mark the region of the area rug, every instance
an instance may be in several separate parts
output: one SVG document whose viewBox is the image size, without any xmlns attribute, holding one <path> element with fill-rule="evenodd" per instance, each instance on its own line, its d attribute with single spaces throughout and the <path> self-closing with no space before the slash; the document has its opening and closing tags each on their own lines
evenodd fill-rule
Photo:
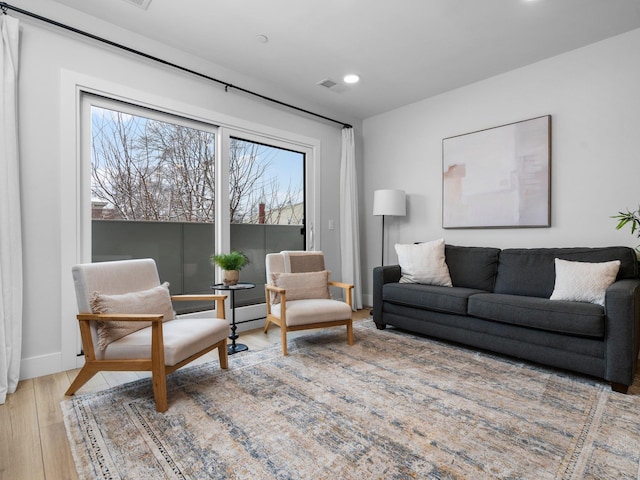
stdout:
<svg viewBox="0 0 640 480">
<path fill-rule="evenodd" d="M 604 382 L 389 329 L 378 332 L 370 320 L 355 324 L 355 345 L 347 346 L 344 329 L 330 329 L 291 340 L 287 358 L 281 355 L 280 346 L 230 356 L 230 368 L 223 372 L 216 361 L 178 371 L 168 378 L 169 410 L 163 415 L 155 411 L 150 380 L 144 379 L 93 394 L 81 395 L 62 402 L 65 424 L 79 477 L 85 479 L 425 479 L 609 479 L 638 478 L 640 447 L 640 388 L 632 387 L 630 396 L 616 393 Z"/>
</svg>

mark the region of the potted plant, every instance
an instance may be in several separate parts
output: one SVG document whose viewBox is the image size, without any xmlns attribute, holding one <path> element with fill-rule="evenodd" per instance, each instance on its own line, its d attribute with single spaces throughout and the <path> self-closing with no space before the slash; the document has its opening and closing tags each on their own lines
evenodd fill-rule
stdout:
<svg viewBox="0 0 640 480">
<path fill-rule="evenodd" d="M 230 253 L 226 254 L 211 255 L 211 260 L 214 264 L 220 267 L 223 271 L 222 281 L 226 285 L 237 285 L 239 278 L 239 271 L 250 262 L 247 256 L 241 252 L 235 250 Z"/>
<path fill-rule="evenodd" d="M 630 227 L 632 234 L 636 234 L 637 237 L 640 237 L 640 206 L 639 209 L 635 211 L 618 212 L 618 215 L 613 216 L 612 218 L 617 219 L 618 223 L 615 229 L 619 230 L 629 223 L 631 223 Z M 640 245 L 635 248 L 638 252 Z"/>
</svg>

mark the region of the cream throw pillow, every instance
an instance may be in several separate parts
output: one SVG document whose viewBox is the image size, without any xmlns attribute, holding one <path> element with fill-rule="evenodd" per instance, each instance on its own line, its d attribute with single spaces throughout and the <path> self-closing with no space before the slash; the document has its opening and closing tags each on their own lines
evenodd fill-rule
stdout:
<svg viewBox="0 0 640 480">
<path fill-rule="evenodd" d="M 444 239 L 439 239 L 434 241 L 417 244 L 396 244 L 395 247 L 401 268 L 401 275 L 400 283 L 417 283 L 440 286 L 452 286 L 449 270 L 445 260 L 445 244 Z"/>
<path fill-rule="evenodd" d="M 606 289 L 615 281 L 621 264 L 619 260 L 598 263 L 578 262 L 564 260 L 556 258 L 555 263 L 556 276 L 554 289 L 550 297 L 551 300 L 562 300 L 594 303 L 604 306 Z"/>
<path fill-rule="evenodd" d="M 93 313 L 100 313 L 161 314 L 165 315 L 163 321 L 172 320 L 175 316 L 170 298 L 169 283 L 165 282 L 161 285 L 147 290 L 115 295 L 110 295 L 93 292 L 89 302 Z M 112 322 L 98 322 L 98 342 L 100 349 L 104 350 L 108 344 L 133 332 L 149 326 L 151 322 L 137 322 L 116 321 Z"/>
<path fill-rule="evenodd" d="M 327 299 L 331 298 L 328 284 L 329 280 L 329 271 L 323 270 L 324 271 L 297 273 L 271 273 L 271 282 L 272 285 L 286 290 L 286 300 L 313 299 Z M 280 302 L 280 295 L 272 295 L 272 303 L 276 304 Z"/>
</svg>

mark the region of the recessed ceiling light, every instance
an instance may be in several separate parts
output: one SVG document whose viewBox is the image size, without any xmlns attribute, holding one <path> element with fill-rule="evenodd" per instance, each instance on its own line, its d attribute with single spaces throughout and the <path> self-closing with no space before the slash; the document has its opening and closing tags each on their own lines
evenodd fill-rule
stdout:
<svg viewBox="0 0 640 480">
<path fill-rule="evenodd" d="M 355 74 L 348 74 L 343 77 L 344 82 L 348 84 L 355 84 L 355 83 L 359 82 L 360 78 L 359 75 Z"/>
<path fill-rule="evenodd" d="M 256 40 L 260 43 L 266 44 L 269 40 L 267 36 L 263 34 L 260 34 L 256 35 Z"/>
</svg>

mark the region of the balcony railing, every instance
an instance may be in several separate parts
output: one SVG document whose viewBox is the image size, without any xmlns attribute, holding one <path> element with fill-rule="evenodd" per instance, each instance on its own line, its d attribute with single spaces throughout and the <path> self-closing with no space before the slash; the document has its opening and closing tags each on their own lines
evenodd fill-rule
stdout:
<svg viewBox="0 0 640 480">
<path fill-rule="evenodd" d="M 171 294 L 188 294 L 211 293 L 211 285 L 220 281 L 215 278 L 215 269 L 209 260 L 214 251 L 214 225 L 209 223 L 152 222 L 148 221 L 98 220 L 93 219 L 92 224 L 92 262 L 138 258 L 152 258 L 156 261 L 161 281 L 169 281 Z M 256 283 L 256 289 L 236 292 L 236 306 L 243 306 L 264 303 L 264 284 L 266 279 L 265 260 L 266 253 L 304 249 L 304 238 L 301 225 L 230 224 L 231 249 L 245 253 L 251 262 L 240 273 L 241 281 Z M 176 305 L 178 313 L 214 308 L 212 305 L 181 303 Z"/>
</svg>

